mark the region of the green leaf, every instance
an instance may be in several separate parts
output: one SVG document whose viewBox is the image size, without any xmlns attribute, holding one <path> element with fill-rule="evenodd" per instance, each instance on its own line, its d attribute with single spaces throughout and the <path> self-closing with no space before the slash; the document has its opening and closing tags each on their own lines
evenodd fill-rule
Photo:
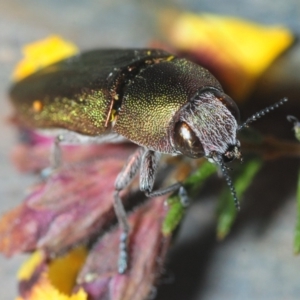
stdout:
<svg viewBox="0 0 300 300">
<path fill-rule="evenodd" d="M 185 211 L 185 207 L 182 204 L 178 195 L 168 198 L 169 210 L 164 220 L 162 227 L 162 231 L 165 236 L 167 236 L 171 234 L 176 228 L 182 219 Z"/>
<path fill-rule="evenodd" d="M 190 176 L 187 179 L 184 183 L 185 188 L 188 190 L 198 189 L 204 182 L 204 181 L 217 171 L 217 166 L 214 164 L 207 161 L 206 160 L 196 172 L 195 172 Z"/>
<path fill-rule="evenodd" d="M 217 235 L 218 239 L 222 239 L 226 237 L 230 230 L 236 218 L 237 212 L 230 190 L 226 188 L 221 195 L 219 203 L 218 212 Z M 244 165 L 238 177 L 234 182 L 234 184 L 238 198 L 241 199 L 243 195 L 250 185 L 254 177 L 259 170 L 261 168 L 262 164 L 261 160 L 257 159 L 253 159 Z"/>
<path fill-rule="evenodd" d="M 162 227 L 162 231 L 165 236 L 170 235 L 176 228 L 182 219 L 184 215 L 186 207 L 180 202 L 180 198 L 178 194 L 171 196 L 168 200 L 169 210 L 164 220 Z M 195 190 L 200 188 L 205 181 L 210 176 L 216 172 L 217 168 L 215 165 L 206 161 L 202 164 L 200 168 L 190 176 L 183 184 L 189 195 Z"/>
</svg>

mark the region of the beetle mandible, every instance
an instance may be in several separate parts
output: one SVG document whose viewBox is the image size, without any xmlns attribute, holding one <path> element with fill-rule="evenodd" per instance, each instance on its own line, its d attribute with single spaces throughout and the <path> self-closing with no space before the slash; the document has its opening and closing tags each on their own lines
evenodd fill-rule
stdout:
<svg viewBox="0 0 300 300">
<path fill-rule="evenodd" d="M 87 52 L 64 60 L 44 68 L 16 83 L 10 90 L 10 96 L 19 120 L 29 127 L 42 129 L 57 128 L 75 132 L 79 137 L 86 136 L 99 138 L 104 141 L 111 141 L 122 137 L 140 146 L 130 158 L 117 178 L 115 184 L 114 205 L 117 218 L 123 230 L 120 247 L 119 272 L 124 273 L 128 267 L 127 246 L 129 227 L 119 192 L 128 186 L 140 168 L 140 189 L 150 196 L 159 195 L 180 189 L 181 185 L 177 184 L 156 192 L 152 190 L 160 154 L 183 155 L 193 158 L 205 157 L 219 165 L 233 196 L 236 207 L 240 208 L 233 184 L 227 172 L 225 163 L 241 157 L 240 144 L 236 136 L 238 131 L 266 113 L 284 103 L 286 98 L 259 112 L 239 126 L 239 111 L 234 101 L 224 93 L 220 84 L 209 71 L 183 58 L 179 58 L 163 50 L 151 49 L 108 49 Z"/>
</svg>

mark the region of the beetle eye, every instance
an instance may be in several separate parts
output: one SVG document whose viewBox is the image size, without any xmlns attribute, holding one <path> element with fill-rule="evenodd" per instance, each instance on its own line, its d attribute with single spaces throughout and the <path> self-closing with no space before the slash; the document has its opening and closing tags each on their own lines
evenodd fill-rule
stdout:
<svg viewBox="0 0 300 300">
<path fill-rule="evenodd" d="M 183 154 L 192 158 L 198 158 L 204 156 L 204 150 L 202 145 L 199 139 L 191 129 L 185 122 L 177 122 L 174 129 L 174 139 L 176 147 L 176 149 L 180 151 Z"/>
</svg>

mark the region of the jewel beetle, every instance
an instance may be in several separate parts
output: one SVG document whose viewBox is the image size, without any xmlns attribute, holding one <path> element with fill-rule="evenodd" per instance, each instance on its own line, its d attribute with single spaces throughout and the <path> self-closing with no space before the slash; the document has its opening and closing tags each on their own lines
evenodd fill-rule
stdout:
<svg viewBox="0 0 300 300">
<path fill-rule="evenodd" d="M 202 67 L 187 60 L 158 49 L 109 49 L 90 51 L 66 59 L 44 68 L 14 84 L 10 91 L 10 97 L 15 108 L 18 119 L 28 127 L 43 129 L 56 128 L 75 133 L 78 138 L 88 137 L 92 140 L 99 137 L 103 142 L 124 138 L 140 146 L 132 155 L 115 181 L 114 207 L 120 225 L 123 230 L 120 247 L 119 272 L 124 273 L 127 268 L 127 243 L 129 227 L 119 192 L 127 186 L 140 169 L 140 189 L 150 196 L 164 194 L 178 189 L 181 197 L 186 197 L 182 186 L 178 184 L 156 192 L 152 192 L 157 168 L 161 154 L 184 155 L 193 158 L 205 157 L 219 165 L 230 189 L 238 209 L 239 205 L 235 190 L 226 168 L 225 163 L 241 156 L 239 143 L 236 132 L 269 111 L 284 103 L 285 99 L 257 113 L 239 126 L 239 110 L 234 101 L 224 93 L 220 84 L 210 72 Z M 59 140 L 68 140 L 68 134 L 66 134 Z"/>
</svg>

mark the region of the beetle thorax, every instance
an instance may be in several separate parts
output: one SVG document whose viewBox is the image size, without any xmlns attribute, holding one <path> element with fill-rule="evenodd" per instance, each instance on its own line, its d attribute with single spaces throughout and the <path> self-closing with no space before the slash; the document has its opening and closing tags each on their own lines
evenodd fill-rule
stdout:
<svg viewBox="0 0 300 300">
<path fill-rule="evenodd" d="M 237 121 L 228 109 L 217 99 L 209 92 L 207 93 L 201 94 L 201 97 L 198 96 L 183 109 L 180 115 L 180 120 L 187 123 L 199 139 L 204 149 L 205 156 L 210 157 L 214 153 L 224 154 L 230 145 L 236 145 Z"/>
</svg>

